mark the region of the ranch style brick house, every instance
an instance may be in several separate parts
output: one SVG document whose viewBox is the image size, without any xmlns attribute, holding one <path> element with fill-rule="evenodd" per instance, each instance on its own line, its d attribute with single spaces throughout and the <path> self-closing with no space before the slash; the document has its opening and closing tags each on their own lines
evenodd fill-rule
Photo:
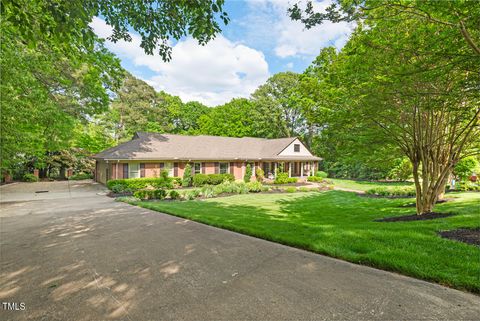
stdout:
<svg viewBox="0 0 480 321">
<path fill-rule="evenodd" d="M 247 164 L 251 165 L 254 178 L 257 167 L 262 168 L 266 177 L 273 178 L 277 168 L 283 168 L 292 177 L 302 178 L 313 174 L 318 166 L 318 162 L 321 158 L 314 156 L 297 137 L 274 139 L 268 139 L 247 137 L 239 138 L 201 135 L 193 136 L 141 132 L 137 132 L 131 140 L 101 152 L 93 156 L 96 161 L 95 180 L 104 184 L 109 180 L 114 179 L 148 177 L 159 177 L 161 170 L 167 170 L 170 176 L 182 178 L 186 164 L 191 164 L 193 174 L 231 173 L 238 179 L 243 179 Z"/>
</svg>

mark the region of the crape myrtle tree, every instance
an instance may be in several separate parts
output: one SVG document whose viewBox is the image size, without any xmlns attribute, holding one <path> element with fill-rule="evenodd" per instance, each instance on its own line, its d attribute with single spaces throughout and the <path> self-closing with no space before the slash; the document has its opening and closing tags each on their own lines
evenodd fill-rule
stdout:
<svg viewBox="0 0 480 321">
<path fill-rule="evenodd" d="M 478 72 L 480 65 L 480 53 L 477 49 L 480 37 L 480 29 L 474 27 L 480 18 L 480 2 L 385 1 L 364 1 L 361 6 L 355 6 L 349 1 L 342 1 L 338 7 L 332 6 L 323 14 L 314 13 L 310 5 L 304 13 L 296 6 L 289 10 L 293 19 L 301 19 L 309 27 L 328 19 L 334 21 L 356 19 L 358 28 L 331 68 L 337 77 L 336 85 L 343 88 L 340 92 L 343 97 L 336 108 L 344 111 L 345 121 L 360 124 L 358 130 L 375 130 L 384 140 L 396 145 L 411 160 L 416 190 L 416 202 L 417 214 L 430 213 L 444 190 L 446 182 L 454 167 L 462 158 L 479 152 L 480 76 Z"/>
</svg>

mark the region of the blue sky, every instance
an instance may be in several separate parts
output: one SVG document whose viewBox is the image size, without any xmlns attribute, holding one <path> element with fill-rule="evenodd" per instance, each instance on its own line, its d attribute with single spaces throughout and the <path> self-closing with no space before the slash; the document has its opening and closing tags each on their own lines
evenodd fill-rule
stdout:
<svg viewBox="0 0 480 321">
<path fill-rule="evenodd" d="M 289 20 L 286 10 L 290 5 L 288 0 L 227 0 L 224 8 L 231 20 L 228 25 L 222 25 L 222 33 L 205 46 L 198 45 L 195 40 L 188 37 L 177 42 L 173 43 L 172 60 L 165 64 L 158 55 L 147 56 L 139 46 L 139 36 L 132 32 L 133 42 L 107 43 L 107 47 L 121 59 L 123 67 L 133 74 L 149 83 L 157 90 L 163 90 L 171 94 L 180 96 L 184 102 L 196 100 L 210 106 L 222 104 L 236 97 L 247 97 L 270 76 L 278 72 L 287 71 L 302 72 L 316 56 L 322 47 L 333 46 L 340 48 L 344 45 L 351 31 L 352 27 L 344 23 L 338 24 L 327 23 L 306 31 L 301 23 Z M 99 36 L 106 38 L 111 34 L 111 28 L 100 18 L 95 18 L 91 25 Z M 315 2 L 316 10 L 321 10 L 328 5 L 330 0 Z"/>
</svg>

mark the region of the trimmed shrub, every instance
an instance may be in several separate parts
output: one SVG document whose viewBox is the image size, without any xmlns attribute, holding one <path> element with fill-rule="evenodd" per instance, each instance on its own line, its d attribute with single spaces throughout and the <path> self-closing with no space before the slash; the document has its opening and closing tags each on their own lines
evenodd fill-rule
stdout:
<svg viewBox="0 0 480 321">
<path fill-rule="evenodd" d="M 212 185 L 217 185 L 222 183 L 226 178 L 225 174 L 208 174 L 207 177 L 207 184 Z"/>
<path fill-rule="evenodd" d="M 196 174 L 193 178 L 193 186 L 200 187 L 200 186 L 209 185 L 217 185 L 222 183 L 225 181 L 230 181 L 230 182 L 234 180 L 234 176 L 231 174 Z"/>
<path fill-rule="evenodd" d="M 25 182 L 38 182 L 38 177 L 30 173 L 27 173 L 23 175 L 22 180 Z"/>
<path fill-rule="evenodd" d="M 169 193 L 169 195 L 170 199 L 175 200 L 179 199 L 180 197 L 180 193 L 175 190 L 171 190 Z"/>
<path fill-rule="evenodd" d="M 457 190 L 464 191 L 480 191 L 480 185 L 467 181 L 463 182 L 461 182 L 457 184 L 456 185 Z"/>
<path fill-rule="evenodd" d="M 265 174 L 262 168 L 258 167 L 257 167 L 256 171 L 255 175 L 256 173 L 256 180 L 260 182 L 263 182 L 264 178 L 265 178 Z"/>
<path fill-rule="evenodd" d="M 189 164 L 188 163 L 185 167 L 185 168 L 181 185 L 184 187 L 187 187 L 192 186 L 193 181 L 191 165 Z"/>
<path fill-rule="evenodd" d="M 136 191 L 148 188 L 153 188 L 157 189 L 166 188 L 173 188 L 172 179 L 168 177 L 167 178 L 161 177 L 159 178 L 137 178 L 123 179 L 111 180 L 106 183 L 108 189 L 112 190 L 113 186 L 118 185 L 123 185 L 124 189 L 128 189 L 132 191 Z"/>
<path fill-rule="evenodd" d="M 199 187 L 204 185 L 208 184 L 208 176 L 205 174 L 197 174 L 193 176 L 193 186 Z"/>
<path fill-rule="evenodd" d="M 120 184 L 117 185 L 113 185 L 111 189 L 112 192 L 117 194 L 126 193 L 130 193 L 133 191 L 124 185 Z"/>
<path fill-rule="evenodd" d="M 293 193 L 297 191 L 298 190 L 294 187 L 287 187 L 286 189 L 285 187 L 285 192 L 289 193 Z"/>
<path fill-rule="evenodd" d="M 262 189 L 263 185 L 258 181 L 251 181 L 253 182 L 246 183 L 246 187 L 247 187 L 249 192 L 257 193 L 262 191 Z"/>
<path fill-rule="evenodd" d="M 244 178 L 244 182 L 246 183 L 250 182 L 252 174 L 252 169 L 250 164 L 247 164 L 245 173 Z"/>
<path fill-rule="evenodd" d="M 81 180 L 92 179 L 93 177 L 94 176 L 90 173 L 85 173 L 81 172 L 83 173 L 78 173 L 73 175 L 68 178 L 70 180 Z"/>
<path fill-rule="evenodd" d="M 249 189 L 246 184 L 247 183 L 241 182 L 239 182 L 235 184 L 239 185 L 238 186 L 238 193 L 241 194 L 247 194 L 249 193 Z"/>
<path fill-rule="evenodd" d="M 170 178 L 172 182 L 174 188 L 178 188 L 178 187 L 182 186 L 182 179 L 183 181 L 182 177 L 172 177 Z"/>
<path fill-rule="evenodd" d="M 294 177 L 288 177 L 288 173 L 280 172 L 278 172 L 274 181 L 274 184 L 282 184 L 297 183 L 298 179 Z"/>
<path fill-rule="evenodd" d="M 160 178 L 163 178 L 165 180 L 169 180 L 169 175 L 168 171 L 164 169 L 165 170 L 161 170 L 160 174 Z"/>
<path fill-rule="evenodd" d="M 271 189 L 270 188 L 269 186 L 262 186 L 262 192 L 267 192 Z"/>
<path fill-rule="evenodd" d="M 311 191 L 310 188 L 304 187 L 300 187 L 298 190 L 301 192 L 310 192 Z"/>
<path fill-rule="evenodd" d="M 308 176 L 307 179 L 307 181 L 312 182 L 321 182 L 325 179 L 324 178 L 316 176 Z"/>
<path fill-rule="evenodd" d="M 315 174 L 316 177 L 325 178 L 329 177 L 327 176 L 329 175 L 325 172 L 321 171 L 317 171 Z"/>
<path fill-rule="evenodd" d="M 164 199 L 166 196 L 166 191 L 163 189 L 159 189 L 155 190 L 138 190 L 133 193 L 134 197 L 143 200 L 160 199 Z"/>
<path fill-rule="evenodd" d="M 367 195 L 371 195 L 387 197 L 406 197 L 415 196 L 416 192 L 414 187 L 377 187 L 369 189 L 366 192 Z"/>
</svg>

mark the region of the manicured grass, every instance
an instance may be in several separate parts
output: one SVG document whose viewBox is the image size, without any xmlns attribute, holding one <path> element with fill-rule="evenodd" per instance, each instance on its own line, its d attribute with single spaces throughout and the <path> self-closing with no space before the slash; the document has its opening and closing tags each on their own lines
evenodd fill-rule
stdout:
<svg viewBox="0 0 480 321">
<path fill-rule="evenodd" d="M 137 205 L 219 227 L 332 256 L 356 263 L 368 265 L 436 282 L 453 287 L 480 293 L 480 248 L 459 242 L 441 238 L 437 235 L 438 231 L 466 227 L 480 227 L 480 193 L 451 193 L 448 198 L 455 197 L 453 201 L 437 205 L 436 212 L 453 212 L 458 214 L 447 218 L 424 221 L 398 222 L 373 222 L 376 218 L 412 214 L 416 211 L 411 207 L 398 207 L 413 202 L 413 199 L 387 199 L 362 197 L 350 192 L 330 191 L 321 193 L 317 192 L 282 194 L 252 194 L 193 201 L 178 201 L 136 202 Z"/>
<path fill-rule="evenodd" d="M 366 181 L 362 181 L 343 179 L 333 179 L 327 178 L 333 181 L 334 185 L 335 186 L 348 189 L 354 190 L 365 191 L 372 188 L 381 187 L 397 186 L 398 187 L 411 186 L 415 185 L 411 182 L 388 182 Z"/>
</svg>

